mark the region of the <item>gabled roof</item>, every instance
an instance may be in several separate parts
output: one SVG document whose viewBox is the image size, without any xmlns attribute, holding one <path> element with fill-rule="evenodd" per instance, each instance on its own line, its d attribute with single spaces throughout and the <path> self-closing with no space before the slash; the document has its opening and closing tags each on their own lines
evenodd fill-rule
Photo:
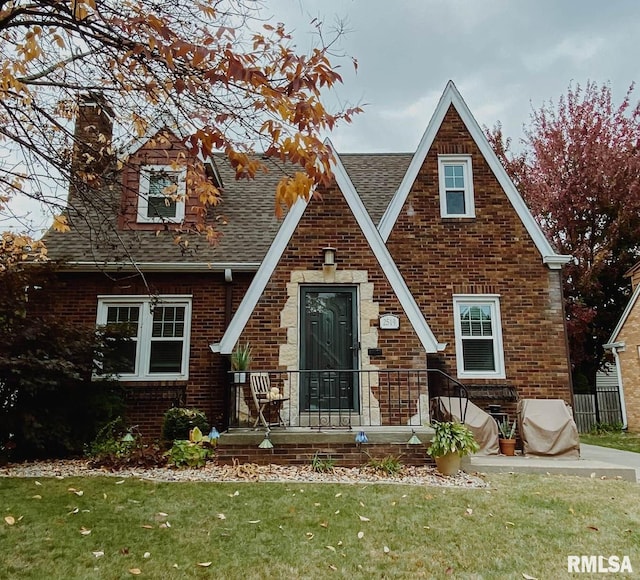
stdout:
<svg viewBox="0 0 640 580">
<path fill-rule="evenodd" d="M 632 311 L 640 295 L 640 284 L 635 289 L 628 303 L 615 328 L 612 333 L 608 343 L 603 347 L 607 348 L 609 345 L 613 346 L 617 341 L 618 336 L 625 324 L 627 319 Z"/>
<path fill-rule="evenodd" d="M 426 352 L 434 353 L 444 349 L 446 345 L 438 342 L 433 334 L 400 273 L 388 250 L 351 181 L 341 161 L 330 142 L 326 140 L 335 153 L 335 161 L 332 166 L 335 180 L 368 243 L 399 301 Z M 224 354 L 231 353 L 266 287 L 279 261 L 298 225 L 309 202 L 299 198 L 287 215 L 220 343 L 211 348 Z"/>
<path fill-rule="evenodd" d="M 405 202 L 450 106 L 454 107 L 506 194 L 509 200 L 535 244 L 542 257 L 544 263 L 556 270 L 569 261 L 572 257 L 557 254 L 548 241 L 494 152 L 484 134 L 452 81 L 449 81 L 399 187 L 380 222 L 379 229 L 382 238 L 387 241 Z"/>
<path fill-rule="evenodd" d="M 220 271 L 225 269 L 257 271 L 283 222 L 275 217 L 274 204 L 276 186 L 284 171 L 289 169 L 268 161 L 268 173 L 259 173 L 254 180 L 237 180 L 233 169 L 223 154 L 214 157 L 223 185 L 222 202 L 210 211 L 206 222 L 222 234 L 216 245 L 209 245 L 203 237 L 185 235 L 190 241 L 187 251 L 175 243 L 172 231 L 161 232 L 129 229 L 119 231 L 117 220 L 122 192 L 119 186 L 96 192 L 95 205 L 99 210 L 83 205 L 68 210 L 71 231 L 62 233 L 51 230 L 45 236 L 50 258 L 62 260 L 79 269 L 93 269 L 97 263 L 103 269 L 132 269 L 132 259 L 142 271 Z M 406 171 L 412 156 L 410 153 L 342 154 L 341 159 L 372 219 L 377 223 L 386 208 Z"/>
</svg>

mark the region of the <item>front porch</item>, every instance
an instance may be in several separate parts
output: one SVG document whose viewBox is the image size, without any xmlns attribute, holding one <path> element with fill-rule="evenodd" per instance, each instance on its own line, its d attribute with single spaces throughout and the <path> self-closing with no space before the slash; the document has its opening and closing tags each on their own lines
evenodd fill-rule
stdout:
<svg viewBox="0 0 640 580">
<path fill-rule="evenodd" d="M 365 370 L 249 371 L 245 384 L 230 382 L 228 393 L 228 429 L 219 437 L 217 458 L 222 463 L 240 462 L 294 464 L 309 464 L 316 452 L 321 459 L 330 459 L 340 466 L 358 466 L 366 464 L 372 457 L 378 459 L 391 455 L 406 465 L 423 465 L 431 460 L 426 452 L 433 434 L 429 404 L 431 398 L 437 396 L 468 398 L 464 385 L 437 369 L 392 369 L 386 370 Z M 269 388 L 277 388 L 280 397 L 266 403 L 256 403 L 252 394 L 256 381 L 251 381 L 251 374 L 268 378 Z M 262 406 L 265 421 L 258 412 Z"/>
</svg>

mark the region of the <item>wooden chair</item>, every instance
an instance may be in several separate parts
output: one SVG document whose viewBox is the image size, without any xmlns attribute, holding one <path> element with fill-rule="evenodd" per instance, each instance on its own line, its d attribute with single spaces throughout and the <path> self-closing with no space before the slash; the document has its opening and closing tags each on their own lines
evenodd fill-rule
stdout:
<svg viewBox="0 0 640 580">
<path fill-rule="evenodd" d="M 258 415 L 254 423 L 253 428 L 255 429 L 259 422 L 267 429 L 274 424 L 285 427 L 285 424 L 280 414 L 282 403 L 287 399 L 281 396 L 274 398 L 271 394 L 271 386 L 269 373 L 250 373 L 250 383 L 252 396 Z M 277 421 L 270 422 L 272 415 L 276 415 Z M 269 421 L 265 416 L 265 411 L 266 410 Z"/>
</svg>

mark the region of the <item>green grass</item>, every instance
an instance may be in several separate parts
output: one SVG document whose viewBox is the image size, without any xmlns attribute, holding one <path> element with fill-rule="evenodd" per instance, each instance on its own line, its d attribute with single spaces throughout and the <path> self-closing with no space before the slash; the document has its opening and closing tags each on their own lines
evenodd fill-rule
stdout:
<svg viewBox="0 0 640 580">
<path fill-rule="evenodd" d="M 0 479 L 0 578 L 68 579 L 79 578 L 131 578 L 130 569 L 141 569 L 143 578 L 225 578 L 229 579 L 288 578 L 522 578 L 523 573 L 541 579 L 567 577 L 567 555 L 628 555 L 636 575 L 640 569 L 640 507 L 637 484 L 621 481 L 515 474 L 490 476 L 488 489 L 455 489 L 390 485 L 353 485 L 290 483 L 152 483 L 133 479 L 93 478 L 41 479 Z M 20 520 L 9 526 L 4 520 L 7 515 Z M 83 491 L 82 497 L 68 489 Z M 93 552 L 105 552 L 97 559 Z M 197 566 L 211 561 L 210 567 Z"/>
<path fill-rule="evenodd" d="M 600 434 L 580 434 L 580 440 L 582 443 L 602 446 L 612 448 L 640 453 L 640 434 L 627 432 L 607 432 Z"/>
</svg>

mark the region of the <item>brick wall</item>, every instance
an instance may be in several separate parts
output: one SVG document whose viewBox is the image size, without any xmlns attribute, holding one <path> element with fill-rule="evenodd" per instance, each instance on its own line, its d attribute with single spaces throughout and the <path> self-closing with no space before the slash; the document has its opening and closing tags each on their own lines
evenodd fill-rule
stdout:
<svg viewBox="0 0 640 580">
<path fill-rule="evenodd" d="M 329 246 L 336 248 L 337 271 L 366 271 L 368 283 L 373 284 L 373 302 L 379 305 L 379 314 L 392 313 L 400 318 L 400 330 L 378 331 L 378 346 L 382 351 L 382 356 L 376 357 L 371 363 L 381 369 L 406 368 L 425 368 L 426 358 L 423 348 L 382 269 L 367 242 L 340 191 L 335 187 L 322 191 L 321 199 L 312 200 L 301 219 L 242 335 L 241 342 L 249 341 L 253 347 L 253 368 L 286 370 L 280 363 L 280 347 L 287 344 L 287 328 L 281 323 L 281 315 L 287 300 L 287 285 L 291 283 L 291 272 L 323 271 L 323 257 L 322 248 Z M 386 424 L 394 418 L 394 411 L 385 395 L 373 387 L 373 394 L 380 403 L 380 409 Z M 402 416 L 406 417 L 406 409 L 417 402 L 415 390 L 411 402 L 407 389 Z M 378 326 L 378 314 L 367 321 L 372 326 Z"/>
<path fill-rule="evenodd" d="M 640 432 L 640 356 L 638 349 L 640 342 L 640 308 L 637 301 L 635 306 L 630 313 L 622 329 L 618 335 L 617 340 L 626 343 L 625 351 L 619 351 L 619 357 L 623 381 L 624 398 L 627 412 L 628 427 L 629 431 Z"/>
<path fill-rule="evenodd" d="M 140 184 L 140 168 L 145 165 L 170 165 L 174 163 L 183 166 L 188 162 L 193 164 L 195 160 L 189 157 L 189 153 L 185 146 L 171 133 L 161 131 L 130 157 L 122 172 L 122 187 L 121 210 L 119 216 L 119 228 L 131 230 L 163 231 L 167 229 L 167 224 L 161 223 L 138 223 L 137 219 Z M 196 174 L 195 167 L 188 169 L 184 219 L 182 223 L 183 227 L 193 226 L 201 221 L 202 204 L 198 201 L 198 181 L 203 176 Z M 181 224 L 170 224 L 170 229 L 175 229 Z"/>
<path fill-rule="evenodd" d="M 50 299 L 50 308 L 71 323 L 92 327 L 96 325 L 97 295 L 122 295 L 176 294 L 192 296 L 192 309 L 189 377 L 187 381 L 141 382 L 124 382 L 132 390 L 153 386 L 158 387 L 158 396 L 153 398 L 132 396 L 128 405 L 127 416 L 128 423 L 139 425 L 143 433 L 152 437 L 159 435 L 163 414 L 172 404 L 174 387 L 183 387 L 186 391 L 186 405 L 202 409 L 212 424 L 220 427 L 223 414 L 224 390 L 228 379 L 226 358 L 211 352 L 209 344 L 220 340 L 225 329 L 225 296 L 227 285 L 221 272 L 209 272 L 197 274 L 146 274 L 147 288 L 140 277 L 131 273 L 112 275 L 83 273 L 63 274 L 59 275 L 61 283 Z M 237 308 L 251 280 L 251 274 L 236 274 L 231 284 L 233 311 Z"/>
<path fill-rule="evenodd" d="M 507 379 L 491 381 L 466 379 L 462 381 L 477 384 L 509 384 L 517 387 L 520 398 L 560 398 L 571 403 L 570 379 L 563 314 L 560 272 L 548 269 L 501 187 L 455 110 L 452 106 L 448 112 L 412 188 L 388 241 L 390 251 L 438 340 L 449 344 L 443 353 L 432 359 L 432 364 L 456 377 L 453 294 L 499 294 Z M 437 154 L 470 154 L 472 158 L 476 218 L 440 218 Z"/>
<path fill-rule="evenodd" d="M 256 445 L 226 445 L 218 447 L 216 453 L 216 461 L 221 464 L 244 463 L 254 463 L 260 465 L 276 464 L 309 465 L 316 451 L 321 459 L 331 458 L 337 466 L 350 467 L 357 467 L 366 465 L 371 458 L 380 459 L 390 456 L 397 458 L 404 465 L 422 466 L 436 464 L 426 452 L 427 445 L 387 444 L 380 443 L 363 445 L 359 447 L 353 443 L 334 443 L 326 445 L 314 445 L 309 443 L 287 444 L 279 443 L 272 449 L 261 449 Z"/>
</svg>

